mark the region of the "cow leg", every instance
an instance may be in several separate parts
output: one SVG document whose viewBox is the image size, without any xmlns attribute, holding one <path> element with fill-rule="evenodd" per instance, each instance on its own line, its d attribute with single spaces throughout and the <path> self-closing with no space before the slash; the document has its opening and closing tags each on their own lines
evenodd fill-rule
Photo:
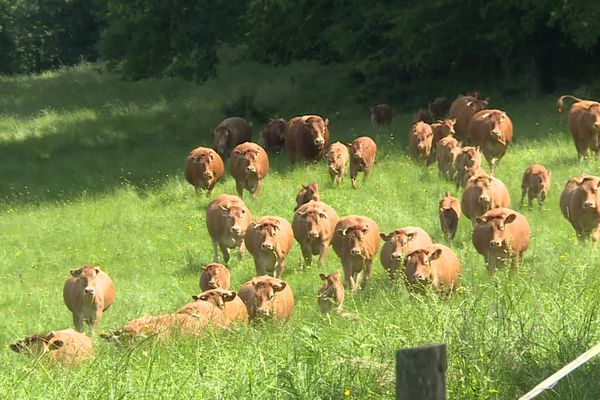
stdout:
<svg viewBox="0 0 600 400">
<path fill-rule="evenodd" d="M 318 267 L 322 267 L 326 258 L 328 251 L 328 247 L 326 244 L 322 243 L 320 246 L 320 253 L 318 261 Z"/>
<path fill-rule="evenodd" d="M 362 276 L 361 288 L 365 288 L 369 282 L 372 269 L 373 260 L 366 260 L 364 270 Z"/>
<path fill-rule="evenodd" d="M 370 174 L 371 170 L 370 169 L 366 169 L 364 170 L 363 183 L 365 183 L 366 182 Z"/>
<path fill-rule="evenodd" d="M 217 262 L 219 261 L 218 250 L 218 245 L 217 241 L 213 240 L 212 239 L 213 253 L 213 262 Z"/>
<path fill-rule="evenodd" d="M 255 200 L 256 198 L 260 192 L 262 187 L 262 180 L 258 180 L 252 187 L 252 196 Z"/>
<path fill-rule="evenodd" d="M 101 306 L 96 310 L 96 312 L 93 318 L 89 321 L 91 328 L 92 333 L 95 332 L 96 329 L 101 319 L 103 310 Z"/>
<path fill-rule="evenodd" d="M 593 232 L 591 236 L 591 239 L 594 245 L 600 238 L 600 228 L 596 228 Z"/>
<path fill-rule="evenodd" d="M 76 330 L 79 332 L 83 332 L 83 318 L 79 316 L 77 316 L 74 312 L 73 314 L 73 321 L 75 329 Z"/>
<path fill-rule="evenodd" d="M 224 263 L 228 263 L 230 258 L 229 252 L 229 248 L 223 243 L 219 243 L 220 248 L 222 252 L 223 256 Z"/>
<path fill-rule="evenodd" d="M 352 188 L 356 189 L 357 187 L 356 183 L 356 179 L 358 171 L 357 171 L 356 167 L 351 166 L 350 171 L 350 176 Z"/>
<path fill-rule="evenodd" d="M 242 182 L 236 180 L 236 191 L 239 197 L 242 198 L 243 198 L 243 192 L 244 186 Z"/>
<path fill-rule="evenodd" d="M 262 276 L 267 274 L 266 266 L 265 266 L 263 262 L 255 257 L 254 258 L 256 272 L 256 276 Z"/>
<path fill-rule="evenodd" d="M 245 243 L 246 242 L 242 239 L 239 246 L 239 252 L 238 254 L 240 259 L 242 258 L 244 254 L 246 249 Z"/>
<path fill-rule="evenodd" d="M 522 208 L 524 200 L 524 199 L 527 193 L 527 189 L 526 187 L 522 187 L 522 191 L 521 200 L 520 200 L 519 204 Z"/>
<path fill-rule="evenodd" d="M 282 276 L 285 270 L 285 259 L 281 259 L 276 262 L 276 264 L 274 272 L 274 277 L 281 279 Z"/>
<path fill-rule="evenodd" d="M 348 261 L 343 261 L 342 263 L 343 265 L 344 275 L 346 283 L 347 288 L 353 292 L 355 291 L 355 283 L 353 279 L 352 272 L 352 264 Z"/>
<path fill-rule="evenodd" d="M 302 256 L 303 254 L 304 263 L 305 267 L 311 266 L 312 262 L 312 252 L 310 246 L 306 244 L 305 244 L 301 246 Z"/>
<path fill-rule="evenodd" d="M 528 208 L 531 209 L 532 209 L 533 199 L 534 198 L 533 193 L 532 194 L 531 191 L 528 194 Z M 538 202 L 539 204 L 539 199 Z"/>
</svg>

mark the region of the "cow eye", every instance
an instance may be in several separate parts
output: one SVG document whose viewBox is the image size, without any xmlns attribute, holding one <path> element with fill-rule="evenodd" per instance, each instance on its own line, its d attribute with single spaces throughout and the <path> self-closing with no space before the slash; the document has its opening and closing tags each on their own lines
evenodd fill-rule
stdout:
<svg viewBox="0 0 600 400">
<path fill-rule="evenodd" d="M 245 209 L 241 209 L 241 213 L 242 215 L 245 214 Z"/>
<path fill-rule="evenodd" d="M 498 230 L 504 230 L 504 224 L 499 224 L 498 228 L 500 229 Z"/>
</svg>

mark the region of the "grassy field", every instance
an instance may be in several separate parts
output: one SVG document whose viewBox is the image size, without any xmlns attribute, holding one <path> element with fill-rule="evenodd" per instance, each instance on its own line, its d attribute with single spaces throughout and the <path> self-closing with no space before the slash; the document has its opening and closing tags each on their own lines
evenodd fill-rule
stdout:
<svg viewBox="0 0 600 400">
<path fill-rule="evenodd" d="M 409 293 L 402 284 L 389 283 L 377 258 L 371 287 L 347 297 L 346 310 L 359 316 L 358 322 L 320 314 L 315 300 L 320 281 L 316 267 L 302 272 L 300 248 L 295 244 L 288 258 L 287 279 L 296 297 L 295 315 L 288 324 L 262 324 L 159 344 L 149 340 L 121 350 L 95 336 L 97 357 L 79 368 L 69 370 L 15 354 L 6 347 L 16 339 L 35 332 L 63 329 L 71 326 L 71 316 L 62 301 L 62 287 L 70 268 L 95 262 L 111 275 L 117 286 L 117 300 L 103 318 L 99 331 L 107 331 L 143 314 L 172 312 L 198 291 L 199 268 L 213 258 L 203 214 L 210 199 L 196 194 L 182 176 L 187 151 L 194 146 L 210 143 L 209 131 L 228 113 L 253 112 L 255 133 L 267 122 L 259 118 L 318 113 L 329 117 L 333 140 L 347 140 L 360 135 L 372 135 L 381 147 L 371 180 L 352 191 L 347 180 L 342 188 L 331 187 L 324 163 L 291 170 L 284 155 L 275 157 L 258 200 L 245 199 L 254 216 L 277 215 L 292 220 L 295 194 L 302 183 L 319 182 L 323 199 L 341 215 L 362 214 L 375 219 L 383 233 L 408 224 L 422 226 L 437 241 L 443 241 L 437 215 L 437 203 L 446 190 L 455 188 L 438 177 L 436 169 L 416 166 L 405 154 L 410 115 L 401 113 L 388 130 L 370 128 L 367 107 L 352 102 L 352 86 L 339 78 L 340 70 L 308 64 L 277 69 L 254 64 L 229 62 L 222 67 L 217 78 L 200 86 L 177 80 L 126 82 L 91 65 L 39 75 L 0 79 L 0 389 L 0 398 L 23 399 L 96 398 L 293 399 L 392 398 L 394 394 L 394 358 L 396 349 L 435 342 L 447 342 L 449 354 L 448 383 L 450 399 L 515 399 L 599 340 L 600 260 L 597 248 L 579 246 L 571 226 L 561 216 L 557 199 L 567 179 L 582 172 L 598 174 L 599 163 L 590 159 L 579 163 L 566 129 L 566 118 L 554 112 L 554 97 L 534 101 L 494 99 L 492 105 L 507 111 L 514 123 L 516 140 L 496 172 L 505 181 L 517 209 L 522 171 L 532 162 L 541 162 L 552 171 L 553 184 L 544 208 L 523 211 L 532 226 L 532 242 L 516 277 L 502 271 L 493 279 L 488 276 L 482 258 L 470 245 L 470 223 L 462 219 L 453 247 L 462 261 L 462 288 L 449 300 Z M 576 371 L 541 399 L 599 399 L 600 362 L 594 361 Z M 254 265 L 250 256 L 230 262 L 233 290 L 253 276 Z M 236 192 L 233 180 L 228 177 L 214 190 L 214 195 Z M 339 261 L 332 250 L 322 271 L 342 270 Z"/>
</svg>

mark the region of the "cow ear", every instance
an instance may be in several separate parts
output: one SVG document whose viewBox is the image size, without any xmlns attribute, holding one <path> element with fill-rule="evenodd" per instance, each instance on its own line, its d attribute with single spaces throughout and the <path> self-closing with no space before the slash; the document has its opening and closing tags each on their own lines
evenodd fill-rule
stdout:
<svg viewBox="0 0 600 400">
<path fill-rule="evenodd" d="M 283 290 L 287 285 L 287 283 L 283 281 L 279 283 L 272 283 L 271 285 L 274 291 L 275 292 L 279 292 Z"/>
<path fill-rule="evenodd" d="M 54 341 L 49 343 L 49 350 L 56 350 L 61 348 L 64 346 L 64 342 L 61 340 L 58 339 Z"/>
<path fill-rule="evenodd" d="M 347 232 L 347 228 L 343 229 L 338 229 L 337 232 L 338 233 L 342 236 L 346 236 Z"/>
<path fill-rule="evenodd" d="M 303 190 L 308 190 L 308 186 L 301 184 L 303 185 L 301 185 Z"/>
<path fill-rule="evenodd" d="M 487 120 L 488 119 L 489 119 L 491 114 L 488 112 L 487 112 L 483 114 L 482 117 L 482 118 Z"/>
<path fill-rule="evenodd" d="M 222 298 L 224 302 L 229 302 L 234 300 L 237 294 L 236 293 L 236 292 L 229 291 L 223 293 Z"/>
<path fill-rule="evenodd" d="M 366 224 L 361 230 L 364 234 L 365 233 L 369 231 L 369 225 Z"/>
<path fill-rule="evenodd" d="M 451 197 L 451 192 L 450 191 L 446 191 L 445 196 L 446 197 Z"/>
<path fill-rule="evenodd" d="M 410 240 L 414 239 L 417 234 L 418 233 L 414 230 L 409 230 L 411 231 L 406 231 L 406 234 L 408 238 L 408 240 Z"/>
<path fill-rule="evenodd" d="M 198 301 L 200 299 L 200 295 L 198 295 L 194 294 L 193 296 L 192 294 L 192 298 L 194 301 Z"/>
<path fill-rule="evenodd" d="M 512 213 L 507 216 L 504 221 L 504 224 L 508 224 L 513 222 L 516 218 L 516 214 Z"/>
<path fill-rule="evenodd" d="M 389 241 L 391 235 L 387 235 L 383 233 L 380 233 L 380 238 L 385 241 Z"/>
<path fill-rule="evenodd" d="M 327 276 L 325 274 L 321 273 L 319 273 L 319 278 L 320 276 L 321 280 L 326 280 L 327 278 Z"/>
<path fill-rule="evenodd" d="M 79 269 L 72 269 L 70 270 L 70 274 L 74 277 L 76 277 L 80 275 L 81 271 L 80 267 Z"/>
<path fill-rule="evenodd" d="M 429 259 L 430 261 L 438 259 L 441 255 L 442 251 L 442 249 L 436 249 L 436 250 L 432 252 L 429 256 Z"/>
<path fill-rule="evenodd" d="M 209 152 L 209 157 L 211 161 L 214 160 L 214 154 L 212 151 L 210 154 Z"/>
<path fill-rule="evenodd" d="M 479 223 L 484 223 L 488 220 L 485 217 L 481 216 L 480 217 L 476 217 L 476 222 Z"/>
<path fill-rule="evenodd" d="M 327 117 L 324 121 L 324 124 L 327 128 L 329 121 Z"/>
<path fill-rule="evenodd" d="M 96 274 L 100 274 L 101 270 L 97 267 L 94 268 L 94 269 L 96 273 Z"/>
</svg>

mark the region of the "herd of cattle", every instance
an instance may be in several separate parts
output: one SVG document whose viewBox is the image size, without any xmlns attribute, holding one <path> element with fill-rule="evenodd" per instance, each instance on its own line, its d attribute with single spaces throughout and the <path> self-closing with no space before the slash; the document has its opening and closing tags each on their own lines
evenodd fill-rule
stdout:
<svg viewBox="0 0 600 400">
<path fill-rule="evenodd" d="M 344 273 L 319 274 L 324 283 L 318 291 L 318 303 L 321 311 L 348 315 L 342 311 L 346 289 L 353 291 L 368 284 L 376 254 L 390 279 L 402 278 L 410 289 L 421 291 L 429 287 L 442 296 L 448 296 L 460 283 L 461 261 L 450 247 L 437 243 L 420 227 L 401 227 L 384 234 L 370 217 L 354 215 L 339 217 L 333 207 L 321 201 L 318 184 L 314 183 L 303 186 L 297 196 L 292 222 L 277 216 L 254 217 L 242 199 L 244 188 L 256 198 L 269 171 L 269 155 L 284 150 L 292 164 L 303 161 L 319 161 L 325 156 L 333 186 L 342 185 L 348 163 L 351 186 L 356 189 L 358 172 L 362 171 L 366 180 L 375 164 L 377 145 L 370 137 L 362 136 L 348 144 L 330 143 L 328 120 L 314 114 L 285 119 L 272 120 L 262 132 L 259 144 L 251 142 L 251 127 L 242 117 L 227 118 L 214 129 L 214 148 L 199 147 L 189 152 L 184 176 L 197 191 L 206 190 L 208 197 L 225 172 L 224 159 L 229 158 L 229 174 L 235 179 L 237 195 L 222 194 L 211 200 L 206 209 L 207 230 L 212 241 L 214 262 L 204 267 L 200 275 L 200 294 L 192 296 L 194 301 L 169 314 L 144 316 L 129 322 L 120 329 L 101 336 L 120 344 L 127 340 L 154 335 L 161 340 L 174 334 L 195 335 L 210 327 L 226 327 L 233 323 L 265 318 L 287 320 L 293 313 L 294 297 L 290 286 L 284 281 L 286 258 L 295 240 L 300 246 L 305 266 L 311 266 L 313 256 L 318 256 L 318 266 L 323 265 L 330 245 L 341 261 Z M 510 208 L 510 198 L 507 188 L 493 173 L 512 140 L 512 123 L 506 112 L 486 108 L 488 103 L 475 92 L 465 96 L 459 95 L 452 103 L 441 97 L 414 115 L 408 149 L 417 162 L 426 165 L 437 162 L 441 176 L 463 188 L 460 201 L 447 192 L 438 205 L 441 228 L 449 242 L 454 238 L 461 213 L 472 222 L 472 244 L 484 259 L 490 274 L 494 274 L 497 267 L 510 263 L 514 271 L 530 243 L 530 228 L 526 217 Z M 50 358 L 72 364 L 93 353 L 92 340 L 82 333 L 86 322 L 95 331 L 104 310 L 110 307 L 115 297 L 115 287 L 110 277 L 96 266 L 87 265 L 72 271 L 63 289 L 64 302 L 72 313 L 75 328 L 29 336 L 11 345 L 11 350 L 38 355 L 50 354 Z M 600 239 L 600 177 L 585 174 L 569 179 L 561 195 L 560 208 L 582 242 Z M 558 111 L 562 111 L 564 98 L 574 99 L 569 115 L 569 127 L 580 158 L 590 149 L 600 156 L 600 103 L 562 95 L 558 100 Z M 523 174 L 521 204 L 527 195 L 530 208 L 535 197 L 542 206 L 550 186 L 551 173 L 541 164 L 532 164 Z M 242 285 L 237 293 L 230 290 L 229 251 L 238 248 L 240 258 L 248 250 L 254 260 L 256 277 Z M 374 126 L 390 124 L 394 113 L 388 104 L 371 107 L 371 121 Z M 482 167 L 482 153 L 491 168 L 490 175 Z"/>
</svg>

